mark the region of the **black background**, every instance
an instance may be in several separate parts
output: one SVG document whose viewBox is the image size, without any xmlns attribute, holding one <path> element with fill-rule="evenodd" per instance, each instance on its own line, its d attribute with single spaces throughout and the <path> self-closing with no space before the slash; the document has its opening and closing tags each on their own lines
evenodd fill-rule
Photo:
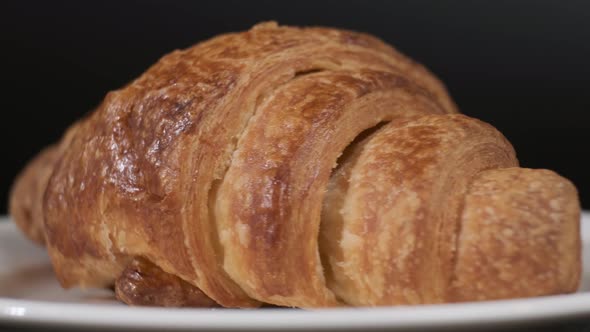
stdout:
<svg viewBox="0 0 590 332">
<path fill-rule="evenodd" d="M 0 6 L 1 78 L 0 101 L 2 129 L 0 133 L 1 154 L 0 201 L 5 203 L 14 176 L 40 148 L 58 139 L 68 125 L 98 104 L 107 91 L 118 88 L 138 75 L 165 53 L 188 46 L 222 32 L 244 30 L 259 21 L 274 19 L 283 24 L 333 26 L 368 32 L 378 36 L 427 66 L 444 81 L 463 112 L 491 123 L 503 132 L 514 144 L 523 167 L 550 168 L 569 178 L 578 186 L 584 207 L 590 208 L 590 175 L 585 164 L 590 138 L 590 97 L 590 1 L 291 1 L 35 1 L 3 2 Z M 0 204 L 0 213 L 6 212 L 4 204 Z"/>
</svg>

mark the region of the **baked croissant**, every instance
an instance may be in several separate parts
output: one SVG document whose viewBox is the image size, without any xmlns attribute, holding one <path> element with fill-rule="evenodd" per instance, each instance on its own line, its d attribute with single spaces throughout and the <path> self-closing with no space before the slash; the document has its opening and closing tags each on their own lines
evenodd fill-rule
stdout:
<svg viewBox="0 0 590 332">
<path fill-rule="evenodd" d="M 368 306 L 437 303 L 523 297 L 574 292 L 580 280 L 580 208 L 575 186 L 551 171 L 519 168 L 512 145 L 492 126 L 460 114 L 442 84 L 429 71 L 372 36 L 336 29 L 283 27 L 271 22 L 257 25 L 247 32 L 221 35 L 185 50 L 169 53 L 125 88 L 108 93 L 100 107 L 70 129 L 61 142 L 37 158 L 16 181 L 9 208 L 15 221 L 30 238 L 46 245 L 57 277 L 63 287 L 114 287 L 119 300 L 136 305 L 254 307 L 264 304 L 304 308 L 346 305 Z"/>
</svg>

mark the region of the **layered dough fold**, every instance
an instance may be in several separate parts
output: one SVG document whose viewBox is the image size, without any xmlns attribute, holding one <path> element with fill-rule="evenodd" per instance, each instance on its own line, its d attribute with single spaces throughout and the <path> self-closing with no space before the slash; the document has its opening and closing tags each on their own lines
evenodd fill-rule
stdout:
<svg viewBox="0 0 590 332">
<path fill-rule="evenodd" d="M 260 24 L 245 32 L 222 35 L 166 56 L 124 88 L 109 93 L 101 105 L 86 118 L 73 126 L 48 158 L 40 156 L 16 182 L 10 208 L 16 223 L 33 239 L 46 245 L 57 276 L 63 287 L 115 287 L 118 297 L 127 303 L 177 306 L 218 304 L 227 307 L 257 307 L 263 303 L 303 308 L 345 305 L 387 305 L 433 303 L 541 295 L 575 291 L 580 272 L 579 205 L 574 185 L 552 172 L 520 169 L 511 145 L 497 130 L 482 122 L 459 114 L 443 85 L 425 69 L 377 39 L 364 34 L 335 29 L 280 27 L 271 22 Z M 150 301 L 146 294 L 157 294 L 167 300 Z"/>
</svg>

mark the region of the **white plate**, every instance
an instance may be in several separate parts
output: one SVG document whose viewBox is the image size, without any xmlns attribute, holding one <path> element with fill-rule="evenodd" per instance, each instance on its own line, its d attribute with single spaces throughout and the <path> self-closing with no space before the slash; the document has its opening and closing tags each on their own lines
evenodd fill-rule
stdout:
<svg viewBox="0 0 590 332">
<path fill-rule="evenodd" d="M 44 250 L 27 242 L 13 224 L 0 217 L 0 324 L 21 325 L 44 327 L 82 327 L 115 328 L 183 330 L 236 330 L 361 329 L 365 330 L 376 329 L 401 330 L 406 329 L 454 328 L 503 325 L 528 324 L 567 318 L 590 317 L 590 213 L 584 213 L 582 220 L 582 230 L 584 246 L 584 274 L 580 292 L 575 294 L 527 299 L 458 304 L 355 309 L 326 309 L 309 311 L 290 309 L 267 309 L 245 310 L 217 309 L 176 309 L 128 307 L 115 301 L 110 291 L 100 291 L 62 290 L 54 278 L 48 258 Z"/>
</svg>

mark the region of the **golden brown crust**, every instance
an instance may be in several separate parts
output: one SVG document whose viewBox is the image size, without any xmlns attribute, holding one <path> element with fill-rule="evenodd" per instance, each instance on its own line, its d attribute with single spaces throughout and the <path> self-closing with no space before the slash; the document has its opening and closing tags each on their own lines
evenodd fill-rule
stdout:
<svg viewBox="0 0 590 332">
<path fill-rule="evenodd" d="M 48 182 L 61 156 L 67 148 L 78 127 L 78 123 L 75 123 L 67 129 L 59 144 L 55 144 L 47 147 L 37 154 L 27 165 L 16 178 L 10 193 L 9 208 L 9 212 L 14 221 L 24 234 L 34 242 L 40 245 L 45 245 L 44 208 L 44 197 Z"/>
<path fill-rule="evenodd" d="M 259 103 L 272 94 L 273 90 L 294 78 L 298 72 L 320 69 L 349 70 L 371 70 L 409 82 L 415 81 L 426 102 L 444 105 L 452 105 L 441 84 L 424 70 L 376 39 L 350 32 L 321 28 L 301 29 L 265 24 L 245 33 L 222 35 L 187 50 L 174 52 L 166 56 L 139 78 L 123 89 L 109 93 L 102 104 L 82 125 L 50 181 L 45 202 L 47 235 L 49 240 L 49 249 L 59 279 L 64 286 L 80 284 L 101 286 L 110 283 L 123 268 L 127 257 L 141 255 L 154 262 L 165 271 L 176 275 L 198 287 L 221 304 L 228 306 L 257 306 L 224 271 L 220 262 L 214 224 L 209 213 L 208 195 L 213 183 L 223 178 L 236 143 Z M 440 95 L 442 100 L 432 99 L 432 95 Z"/>
<path fill-rule="evenodd" d="M 508 168 L 481 172 L 473 182 L 466 197 L 465 206 L 462 216 L 462 227 L 458 245 L 458 257 L 455 269 L 453 301 L 480 300 L 526 297 L 574 292 L 579 286 L 581 267 L 579 222 L 580 210 L 576 189 L 570 182 L 551 171 L 516 168 Z"/>
<path fill-rule="evenodd" d="M 323 219 L 327 233 L 337 228 L 338 234 L 325 234 L 321 239 L 329 243 L 324 250 L 335 250 L 335 257 L 329 251 L 323 253 L 329 262 L 332 279 L 327 283 L 345 302 L 357 305 L 415 304 L 445 302 L 447 290 L 453 271 L 454 238 L 462 201 L 470 178 L 482 170 L 518 165 L 513 150 L 503 136 L 490 126 L 462 115 L 428 115 L 406 121 L 389 123 L 373 134 L 359 146 L 359 156 L 351 160 L 347 183 L 338 208 L 329 200 L 324 209 L 337 209 L 339 216 Z"/>
<path fill-rule="evenodd" d="M 43 195 L 50 176 L 54 169 L 54 165 L 58 158 L 58 146 L 52 145 L 43 150 L 32 160 L 27 165 L 15 180 L 10 196 L 9 211 L 13 219 L 22 232 L 30 239 L 36 243 L 42 245 L 45 243 L 45 234 L 43 224 Z"/>
<path fill-rule="evenodd" d="M 142 304 L 167 283 L 174 294 L 161 305 L 189 303 L 178 292 L 194 292 L 198 301 L 209 298 L 225 307 L 256 307 L 264 303 L 302 307 L 448 302 L 455 263 L 462 264 L 456 253 L 457 234 L 463 233 L 460 216 L 471 179 L 485 169 L 518 166 L 510 144 L 490 126 L 460 115 L 442 84 L 427 70 L 372 36 L 337 29 L 280 27 L 271 22 L 258 25 L 246 32 L 221 35 L 185 50 L 169 53 L 126 87 L 109 93 L 95 112 L 75 126 L 62 141 L 53 166 L 34 166 L 14 188 L 36 187 L 32 190 L 15 190 L 15 219 L 32 235 L 40 232 L 22 212 L 35 204 L 25 200 L 44 192 L 41 217 L 47 246 L 57 277 L 63 286 L 107 287 L 118 281 L 119 297 L 128 303 Z M 150 261 L 153 278 L 130 282 L 138 267 L 137 257 Z M 574 233 L 576 205 L 568 204 L 560 219 Z M 352 141 L 351 157 L 338 158 Z M 375 131 L 364 140 L 354 139 L 366 130 Z M 577 248 L 563 247 L 571 254 Z"/>
<path fill-rule="evenodd" d="M 280 88 L 260 106 L 247 129 L 240 138 L 229 169 L 216 194 L 216 214 L 219 233 L 224 250 L 224 267 L 249 295 L 262 301 L 287 306 L 309 307 L 338 305 L 332 293 L 326 288 L 316 241 L 305 240 L 318 238 L 322 199 L 333 167 L 339 154 L 359 133 L 380 123 L 418 114 L 439 113 L 444 112 L 421 96 L 420 90 L 402 78 L 382 72 L 363 70 L 357 72 L 335 71 L 311 74 L 292 81 Z"/>
</svg>

